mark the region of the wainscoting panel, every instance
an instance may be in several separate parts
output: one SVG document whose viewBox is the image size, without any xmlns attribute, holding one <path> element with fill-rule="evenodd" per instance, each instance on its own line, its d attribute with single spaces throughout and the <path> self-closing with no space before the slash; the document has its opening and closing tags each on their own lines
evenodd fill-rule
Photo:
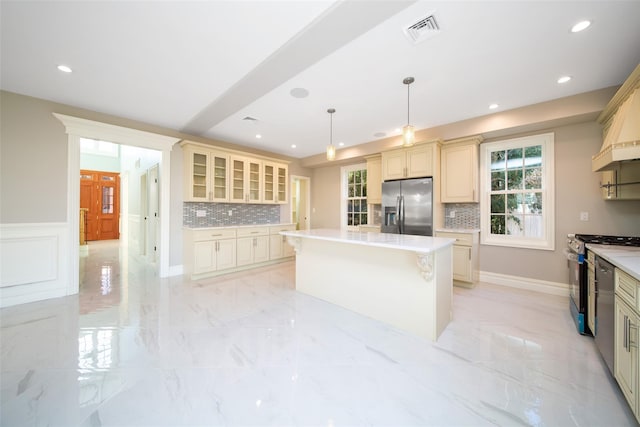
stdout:
<svg viewBox="0 0 640 427">
<path fill-rule="evenodd" d="M 69 231 L 66 223 L 44 223 L 40 224 L 0 224 L 0 308 L 8 306 L 68 295 L 72 292 L 69 286 L 69 244 L 68 239 Z"/>
</svg>

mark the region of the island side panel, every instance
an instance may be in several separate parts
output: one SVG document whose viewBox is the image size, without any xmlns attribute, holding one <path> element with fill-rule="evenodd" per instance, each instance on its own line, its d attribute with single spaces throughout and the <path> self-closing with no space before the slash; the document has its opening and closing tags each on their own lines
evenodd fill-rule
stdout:
<svg viewBox="0 0 640 427">
<path fill-rule="evenodd" d="M 453 260 L 452 245 L 439 250 L 436 254 L 434 278 L 437 287 L 436 292 L 436 305 L 437 309 L 436 316 L 436 337 L 440 336 L 446 327 L 453 318 Z"/>
<path fill-rule="evenodd" d="M 382 321 L 430 340 L 435 340 L 448 323 L 451 309 L 451 248 L 448 247 L 434 254 L 434 277 L 428 281 L 423 278 L 417 265 L 417 257 L 416 252 L 305 238 L 300 238 L 300 245 L 296 254 L 296 290 L 346 308 L 369 317 Z M 442 280 L 440 287 L 444 296 L 438 296 L 435 280 Z M 437 300 L 442 306 L 436 308 Z M 449 280 L 444 279 L 447 275 L 447 264 Z"/>
</svg>

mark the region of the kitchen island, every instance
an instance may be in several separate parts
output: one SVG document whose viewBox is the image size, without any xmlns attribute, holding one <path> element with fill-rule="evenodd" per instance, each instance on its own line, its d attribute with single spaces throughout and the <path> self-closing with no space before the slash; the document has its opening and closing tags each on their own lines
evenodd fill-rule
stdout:
<svg viewBox="0 0 640 427">
<path fill-rule="evenodd" d="M 455 239 L 381 233 L 371 233 L 330 229 L 316 229 L 303 231 L 281 231 L 296 251 L 296 290 L 335 304 L 430 340 L 435 341 L 451 320 L 452 306 L 452 244 Z"/>
</svg>

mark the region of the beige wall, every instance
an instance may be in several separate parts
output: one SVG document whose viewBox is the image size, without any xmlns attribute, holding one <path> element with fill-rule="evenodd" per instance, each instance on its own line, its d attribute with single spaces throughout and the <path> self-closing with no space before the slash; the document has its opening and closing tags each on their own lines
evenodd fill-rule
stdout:
<svg viewBox="0 0 640 427">
<path fill-rule="evenodd" d="M 51 114 L 52 110 L 47 103 L 35 102 L 29 98 L 0 91 L 0 222 L 5 223 L 24 223 L 65 222 L 67 208 L 67 136 L 63 125 Z"/>
<path fill-rule="evenodd" d="M 291 161 L 289 173 L 304 176 L 311 176 L 311 170 L 301 166 L 300 161 L 271 153 L 227 143 L 188 135 L 172 130 L 130 120 L 0 90 L 0 223 L 32 223 L 67 222 L 67 160 L 68 140 L 63 124 L 53 116 L 54 112 L 101 122 L 243 151 L 250 153 L 269 156 Z M 176 144 L 171 153 L 171 185 L 170 266 L 182 264 L 182 243 L 183 160 L 181 147 Z M 287 213 L 290 209 L 287 205 L 281 212 Z"/>
<path fill-rule="evenodd" d="M 5 223 L 66 222 L 67 190 L 66 185 L 67 139 L 63 125 L 50 114 L 55 112 L 113 124 L 247 151 L 258 154 L 270 154 L 221 142 L 202 139 L 146 124 L 6 92 L 0 92 L 0 222 Z M 566 263 L 563 258 L 562 251 L 567 233 L 640 235 L 640 201 L 603 201 L 598 190 L 599 175 L 591 171 L 591 155 L 599 151 L 602 142 L 600 126 L 594 122 L 592 113 L 588 122 L 542 129 L 535 132 L 554 131 L 556 136 L 556 250 L 552 252 L 483 246 L 480 251 L 480 267 L 482 271 L 528 277 L 535 279 L 565 283 L 567 276 Z M 311 177 L 311 224 L 313 228 L 335 228 L 340 226 L 340 165 L 361 163 L 362 157 L 311 169 L 303 167 L 306 162 L 293 159 L 289 169 L 291 174 Z M 171 153 L 172 176 L 171 191 L 171 236 L 170 265 L 182 264 L 181 240 L 182 214 L 182 151 L 178 145 Z M 464 137 L 470 123 L 465 123 L 464 130 L 456 129 L 456 124 L 448 125 L 448 137 Z M 500 139 L 521 135 L 492 129 L 493 136 L 500 132 Z M 587 222 L 579 221 L 580 211 L 588 211 L 591 219 Z"/>
<path fill-rule="evenodd" d="M 336 165 L 332 164 L 331 166 L 313 169 L 311 184 L 311 228 L 340 228 L 340 208 L 341 180 L 340 173 L 341 165 Z M 360 161 L 356 161 L 352 164 L 360 163 Z"/>
<path fill-rule="evenodd" d="M 552 251 L 522 249 L 483 245 L 480 249 L 480 267 L 481 271 L 529 278 L 566 284 L 569 277 L 563 251 L 568 233 L 629 235 L 640 236 L 640 201 L 605 201 L 599 196 L 599 174 L 591 172 L 591 156 L 598 152 L 602 143 L 601 128 L 594 120 L 585 123 L 575 124 L 539 130 L 533 133 L 555 132 L 555 147 L 556 249 Z M 316 213 L 312 220 L 312 228 L 340 227 L 340 165 L 313 169 L 312 206 L 316 208 Z M 526 135 L 519 133 L 486 140 L 486 142 Z M 589 221 L 579 221 L 579 214 L 584 211 L 589 212 Z M 361 159 L 354 159 L 351 164 L 360 163 Z"/>
<path fill-rule="evenodd" d="M 555 251 L 530 250 L 483 245 L 480 249 L 480 271 L 527 277 L 540 280 L 564 283 L 568 281 L 567 263 L 563 255 L 567 233 L 627 235 L 640 235 L 640 201 L 605 201 L 600 197 L 599 184 L 599 174 L 591 172 L 591 156 L 599 151 L 602 144 L 601 128 L 595 121 L 549 129 L 555 133 L 555 233 Z M 580 212 L 589 212 L 589 221 L 580 221 Z"/>
</svg>

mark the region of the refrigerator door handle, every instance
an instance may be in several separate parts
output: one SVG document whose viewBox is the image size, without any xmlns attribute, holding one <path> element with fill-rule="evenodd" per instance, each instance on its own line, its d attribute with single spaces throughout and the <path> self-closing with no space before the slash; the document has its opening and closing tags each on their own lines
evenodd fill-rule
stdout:
<svg viewBox="0 0 640 427">
<path fill-rule="evenodd" d="M 399 202 L 399 215 L 400 219 L 399 228 L 399 232 L 400 234 L 404 234 L 405 230 L 405 225 L 404 220 L 405 222 L 404 201 L 404 196 L 402 195 L 400 196 L 399 197 L 400 201 Z"/>
<path fill-rule="evenodd" d="M 401 196 L 397 196 L 396 201 L 396 225 L 397 231 L 396 231 L 398 234 L 402 232 L 401 231 L 402 216 L 400 208 L 401 208 Z"/>
</svg>

